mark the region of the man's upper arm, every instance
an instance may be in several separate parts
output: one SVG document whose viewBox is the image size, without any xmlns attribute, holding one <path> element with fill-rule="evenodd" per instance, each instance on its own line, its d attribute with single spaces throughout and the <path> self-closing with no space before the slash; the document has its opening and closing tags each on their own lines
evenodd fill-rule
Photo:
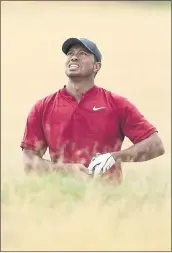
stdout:
<svg viewBox="0 0 172 253">
<path fill-rule="evenodd" d="M 144 117 L 136 107 L 136 106 L 129 101 L 125 98 L 121 97 L 118 97 L 117 106 L 118 113 L 120 120 L 120 126 L 124 136 L 126 136 L 135 144 L 147 138 L 151 135 L 156 132 L 158 132 L 156 128 Z"/>
<path fill-rule="evenodd" d="M 47 148 L 47 143 L 44 135 L 42 123 L 42 105 L 43 107 L 42 101 L 40 101 L 36 103 L 31 110 L 27 118 L 23 139 L 20 146 L 22 149 L 26 149 L 34 151 L 34 152 L 40 156 L 42 156 L 42 154 L 44 154 Z"/>
</svg>

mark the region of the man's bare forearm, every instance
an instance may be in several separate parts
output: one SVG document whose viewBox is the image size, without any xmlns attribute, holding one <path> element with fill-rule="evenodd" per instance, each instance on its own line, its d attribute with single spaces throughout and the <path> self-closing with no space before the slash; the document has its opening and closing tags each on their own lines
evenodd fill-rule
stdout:
<svg viewBox="0 0 172 253">
<path fill-rule="evenodd" d="M 164 148 L 161 140 L 156 133 L 146 139 L 136 144 L 125 150 L 124 150 L 117 152 L 113 152 L 112 155 L 117 162 L 140 162 L 149 160 L 155 158 L 164 154 Z"/>
<path fill-rule="evenodd" d="M 48 160 L 41 158 L 37 158 L 36 161 L 28 162 L 30 163 L 25 163 L 25 171 L 28 172 L 35 171 L 40 173 L 45 172 L 61 172 L 65 173 L 74 172 L 83 171 L 81 172 L 86 172 L 86 168 L 84 165 L 80 164 L 73 163 L 75 164 L 69 163 L 54 163 Z"/>
<path fill-rule="evenodd" d="M 31 158 L 30 161 L 25 161 L 24 166 L 26 172 L 36 171 L 39 172 L 48 172 L 59 171 L 63 171 L 63 170 L 65 166 L 61 164 L 62 165 L 57 164 L 45 159 L 38 157 L 33 157 L 35 158 Z"/>
<path fill-rule="evenodd" d="M 24 168 L 27 173 L 34 171 L 41 173 L 44 172 L 70 172 L 79 171 L 87 173 L 87 169 L 84 165 L 77 163 L 65 163 L 57 162 L 57 163 L 44 159 L 37 154 L 33 151 L 29 150 L 25 150 L 23 151 L 24 155 Z"/>
</svg>

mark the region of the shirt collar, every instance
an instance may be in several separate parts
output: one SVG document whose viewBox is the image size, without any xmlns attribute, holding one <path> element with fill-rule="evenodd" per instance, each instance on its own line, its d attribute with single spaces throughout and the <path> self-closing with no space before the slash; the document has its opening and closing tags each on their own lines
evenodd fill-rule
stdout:
<svg viewBox="0 0 172 253">
<path fill-rule="evenodd" d="M 94 85 L 93 87 L 83 94 L 84 97 L 89 96 L 91 96 L 95 94 L 96 92 L 97 94 L 98 88 L 99 90 L 98 86 Z M 72 95 L 68 93 L 67 89 L 66 88 L 66 84 L 60 91 L 61 94 L 67 98 L 72 99 L 74 99 Z"/>
</svg>

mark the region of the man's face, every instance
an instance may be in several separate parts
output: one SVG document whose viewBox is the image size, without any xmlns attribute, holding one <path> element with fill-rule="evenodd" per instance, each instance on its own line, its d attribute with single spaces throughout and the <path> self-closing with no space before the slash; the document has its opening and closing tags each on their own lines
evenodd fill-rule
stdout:
<svg viewBox="0 0 172 253">
<path fill-rule="evenodd" d="M 88 51 L 85 47 L 79 44 L 72 46 L 69 50 L 67 54 L 67 59 L 65 65 L 65 72 L 68 77 L 88 77 L 93 76 L 94 78 L 96 71 L 97 73 L 100 68 L 100 63 L 97 63 L 93 54 Z"/>
</svg>

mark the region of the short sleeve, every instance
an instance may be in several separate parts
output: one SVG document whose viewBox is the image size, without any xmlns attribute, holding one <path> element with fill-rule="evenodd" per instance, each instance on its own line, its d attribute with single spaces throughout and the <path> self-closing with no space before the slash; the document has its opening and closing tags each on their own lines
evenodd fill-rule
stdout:
<svg viewBox="0 0 172 253">
<path fill-rule="evenodd" d="M 116 100 L 116 107 L 117 109 L 120 122 L 120 127 L 123 134 L 123 135 L 127 137 L 135 144 L 147 138 L 152 134 L 156 132 L 158 132 L 155 126 L 152 125 L 142 114 L 136 107 L 135 105 L 131 103 L 128 99 L 119 96 Z"/>
<path fill-rule="evenodd" d="M 24 134 L 23 139 L 20 146 L 22 149 L 25 148 L 38 152 L 38 153 L 45 152 L 47 147 L 47 143 L 44 134 L 42 124 L 42 109 L 43 105 L 42 101 L 38 101 L 33 107 L 30 112 L 27 118 Z"/>
</svg>

